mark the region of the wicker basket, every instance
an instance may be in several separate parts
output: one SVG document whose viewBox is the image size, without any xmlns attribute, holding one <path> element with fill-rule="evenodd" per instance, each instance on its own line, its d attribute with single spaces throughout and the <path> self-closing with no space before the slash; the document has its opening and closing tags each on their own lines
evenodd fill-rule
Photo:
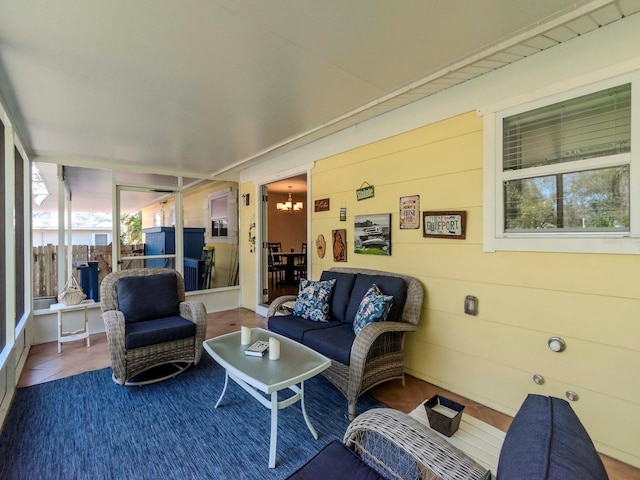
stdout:
<svg viewBox="0 0 640 480">
<path fill-rule="evenodd" d="M 76 305 L 81 303 L 86 297 L 86 296 L 79 285 L 76 279 L 72 275 L 66 283 L 64 288 L 58 297 L 58 301 L 66 305 Z"/>
</svg>

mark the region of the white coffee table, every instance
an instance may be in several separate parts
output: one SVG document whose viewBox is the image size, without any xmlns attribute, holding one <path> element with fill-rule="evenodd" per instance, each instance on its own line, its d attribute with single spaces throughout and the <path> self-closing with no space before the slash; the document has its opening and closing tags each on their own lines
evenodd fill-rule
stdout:
<svg viewBox="0 0 640 480">
<path fill-rule="evenodd" d="M 249 345 L 240 345 L 241 336 L 239 331 L 206 340 L 203 344 L 204 348 L 212 358 L 224 368 L 226 372 L 224 388 L 215 406 L 217 409 L 225 394 L 229 377 L 233 380 L 262 404 L 271 411 L 271 427 L 269 461 L 269 468 L 274 468 L 276 455 L 278 411 L 300 401 L 304 419 L 313 437 L 317 439 L 318 435 L 307 415 L 304 403 L 304 381 L 315 376 L 329 367 L 331 362 L 328 358 L 303 345 L 275 333 L 255 327 L 252 331 L 251 343 L 260 340 L 268 341 L 271 336 L 280 340 L 280 359 L 270 361 L 268 353 L 261 357 L 248 356 L 244 354 L 244 349 Z M 283 401 L 278 401 L 278 391 L 289 388 L 295 394 Z M 262 393 L 271 396 L 266 398 Z"/>
</svg>

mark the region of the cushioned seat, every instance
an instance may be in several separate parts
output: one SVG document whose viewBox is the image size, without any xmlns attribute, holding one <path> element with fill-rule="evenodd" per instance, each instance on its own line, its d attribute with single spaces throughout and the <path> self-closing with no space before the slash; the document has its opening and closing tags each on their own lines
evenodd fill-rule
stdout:
<svg viewBox="0 0 640 480">
<path fill-rule="evenodd" d="M 360 415 L 348 426 L 342 446 L 327 446 L 289 478 L 298 480 L 317 479 L 360 478 L 369 479 L 365 470 L 370 470 L 375 479 L 380 474 L 393 478 L 491 479 L 491 472 L 449 443 L 427 426 L 399 411 L 387 408 L 369 410 Z M 520 408 L 506 434 L 499 458 L 497 480 L 608 480 L 607 474 L 601 459 L 588 434 L 568 402 L 559 398 L 529 394 Z M 359 456 L 361 463 L 350 460 L 348 452 Z"/>
<path fill-rule="evenodd" d="M 346 479 L 353 480 L 383 480 L 386 478 L 381 476 L 369 467 L 353 452 L 346 447 L 340 441 L 334 440 L 323 448 L 318 454 L 302 467 L 288 477 L 288 480 L 342 480 Z M 331 468 L 327 468 L 326 459 L 331 458 Z"/>
<path fill-rule="evenodd" d="M 200 360 L 206 331 L 206 311 L 203 302 L 185 301 L 184 280 L 180 273 L 172 269 L 149 268 L 125 270 L 109 273 L 101 283 L 100 291 L 102 315 L 105 325 L 113 372 L 112 379 L 120 385 L 138 385 L 156 382 L 175 376 Z M 163 366 L 161 373 L 155 368 Z"/>
<path fill-rule="evenodd" d="M 357 398 L 378 383 L 394 379 L 404 380 L 403 345 L 405 333 L 415 331 L 420 317 L 424 292 L 421 284 L 415 277 L 375 270 L 336 267 L 322 272 L 320 280 L 310 287 L 308 280 L 302 280 L 298 296 L 286 295 L 272 301 L 267 314 L 269 330 L 297 341 L 323 354 L 332 360 L 331 367 L 323 372 L 324 376 L 342 392 L 348 400 L 349 418 L 355 418 Z M 282 305 L 293 300 L 297 303 L 292 315 L 283 315 Z"/>
<path fill-rule="evenodd" d="M 290 315 L 283 316 L 278 316 L 270 317 L 268 325 L 269 330 L 287 337 L 300 343 L 303 343 L 303 340 L 306 333 L 315 330 L 319 330 L 333 327 L 337 325 L 342 325 L 342 323 L 337 321 L 325 322 L 320 322 Z"/>
<path fill-rule="evenodd" d="M 302 343 L 307 346 L 331 359 L 346 365 L 350 365 L 350 359 L 351 349 L 356 336 L 353 330 L 352 325 L 339 322 L 330 322 L 336 324 L 331 328 L 313 330 L 306 332 Z"/>
<path fill-rule="evenodd" d="M 606 480 L 608 477 L 601 460 L 586 430 L 567 401 L 559 398 L 529 394 L 509 427 L 500 454 L 497 474 L 498 480 L 519 478 L 530 480 Z"/>
<path fill-rule="evenodd" d="M 171 316 L 148 321 L 129 323 L 125 325 L 125 347 L 128 349 L 138 348 L 161 343 L 173 341 L 195 336 L 196 332 L 196 325 L 192 322 L 179 316 Z"/>
</svg>

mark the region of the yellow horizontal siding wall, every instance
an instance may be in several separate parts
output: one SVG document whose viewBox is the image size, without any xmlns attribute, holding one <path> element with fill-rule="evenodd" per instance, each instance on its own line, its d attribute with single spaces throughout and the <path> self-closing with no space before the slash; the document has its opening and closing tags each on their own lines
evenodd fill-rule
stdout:
<svg viewBox="0 0 640 480">
<path fill-rule="evenodd" d="M 315 162 L 311 180 L 313 199 L 330 198 L 331 211 L 312 213 L 312 239 L 323 233 L 327 243 L 327 253 L 322 260 L 314 251 L 311 266 L 312 276 L 317 279 L 323 270 L 337 265 L 380 269 L 414 275 L 424 284 L 426 295 L 418 331 L 408 336 L 406 344 L 406 368 L 408 373 L 514 415 L 528 392 L 564 397 L 567 390 L 576 391 L 580 399 L 572 404 L 600 451 L 640 467 L 640 289 L 636 278 L 640 269 L 640 256 L 506 252 L 484 253 L 482 247 L 482 164 L 482 120 L 474 113 L 469 113 Z M 420 194 L 420 210 L 466 210 L 467 227 L 465 240 L 423 238 L 421 230 L 399 230 L 399 197 Z M 392 255 L 388 257 L 354 254 L 354 215 L 392 213 Z M 347 264 L 333 262 L 330 231 L 341 228 L 347 229 Z M 479 316 L 464 315 L 463 303 L 466 294 L 479 297 Z M 375 187 L 375 198 L 357 202 L 355 192 L 365 181 Z M 568 343 L 564 353 L 552 353 L 547 346 L 547 339 L 558 334 Z M 532 381 L 533 374 L 540 374 L 547 380 L 540 387 Z M 347 222 L 339 221 L 339 207 L 347 207 Z"/>
</svg>

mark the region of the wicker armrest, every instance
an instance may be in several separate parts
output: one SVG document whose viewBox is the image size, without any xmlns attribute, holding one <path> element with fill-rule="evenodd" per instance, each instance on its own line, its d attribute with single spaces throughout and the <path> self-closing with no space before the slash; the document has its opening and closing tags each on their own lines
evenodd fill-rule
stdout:
<svg viewBox="0 0 640 480">
<path fill-rule="evenodd" d="M 122 312 L 115 310 L 110 310 L 102 313 L 102 317 L 104 321 L 110 355 L 115 378 L 124 378 L 126 368 L 125 349 L 125 318 Z"/>
<path fill-rule="evenodd" d="M 452 445 L 440 438 L 427 427 L 406 414 L 389 408 L 371 409 L 358 416 L 348 427 L 344 437 L 344 443 L 356 453 L 368 464 L 389 478 L 415 478 L 417 468 L 421 478 L 433 478 L 433 475 L 444 480 L 481 479 L 487 470 Z"/>
<path fill-rule="evenodd" d="M 198 301 L 186 301 L 180 303 L 179 307 L 181 316 L 197 324 L 202 323 L 206 323 L 206 311 L 205 307 L 203 303 Z"/>
<path fill-rule="evenodd" d="M 194 364 L 198 364 L 202 354 L 203 349 L 202 345 L 205 339 L 206 335 L 207 322 L 206 321 L 206 309 L 203 303 L 198 301 L 184 301 L 179 304 L 180 315 L 196 324 L 196 328 L 194 360 Z"/>
<path fill-rule="evenodd" d="M 286 302 L 291 301 L 295 301 L 297 297 L 296 295 L 285 295 L 278 297 L 272 301 L 268 309 L 267 315 L 267 319 L 273 316 L 277 313 L 285 313 L 282 309 L 282 305 Z"/>
<path fill-rule="evenodd" d="M 364 361 L 368 356 L 369 351 L 376 340 L 382 334 L 390 332 L 410 332 L 416 330 L 416 326 L 405 322 L 396 322 L 387 321 L 383 322 L 373 322 L 366 325 L 356 336 L 352 347 L 350 360 L 352 364 L 357 363 L 361 360 Z"/>
</svg>

